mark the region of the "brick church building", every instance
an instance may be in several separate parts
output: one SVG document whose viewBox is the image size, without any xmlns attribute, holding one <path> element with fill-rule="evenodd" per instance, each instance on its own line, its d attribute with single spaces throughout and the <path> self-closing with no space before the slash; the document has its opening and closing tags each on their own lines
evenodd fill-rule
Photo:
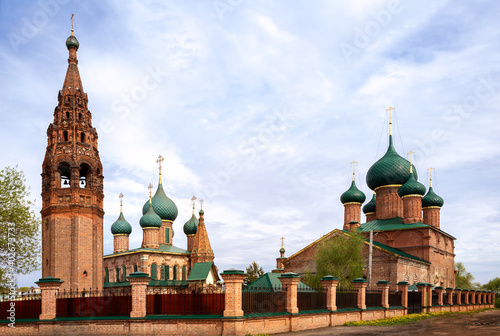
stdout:
<svg viewBox="0 0 500 336">
<path fill-rule="evenodd" d="M 361 208 L 366 199 L 364 193 L 357 188 L 353 172 L 352 184 L 348 190 L 341 195 L 340 199 L 344 206 L 344 223 L 342 229 L 333 230 L 289 257 L 284 257 L 284 248 L 280 250 L 281 255 L 277 260 L 277 272 L 295 272 L 301 274 L 316 272 L 315 256 L 321 243 L 337 236 L 342 236 L 348 239 L 351 232 L 355 231 L 366 237 L 363 253 L 366 265 L 363 276 L 369 280 L 369 285 L 373 286 L 378 280 L 388 280 L 394 288 L 399 281 L 406 281 L 410 283 L 424 282 L 443 287 L 455 287 L 454 258 L 454 242 L 455 238 L 441 229 L 440 212 L 444 203 L 442 198 L 435 193 L 432 187 L 432 169 L 428 191 L 418 180 L 417 172 L 413 164 L 399 155 L 394 148 L 390 121 L 389 143 L 387 151 L 367 172 L 366 180 L 368 187 L 374 191 L 372 199 L 362 207 L 367 220 L 361 224 Z M 372 231 L 372 257 L 371 272 L 369 267 L 370 231 Z"/>
<path fill-rule="evenodd" d="M 217 269 L 214 264 L 214 256 L 204 221 L 204 210 L 200 210 L 198 219 L 195 215 L 193 202 L 193 215 L 183 226 L 187 239 L 187 249 L 172 246 L 174 232 L 173 225 L 178 213 L 176 205 L 164 192 L 161 177 L 161 155 L 158 161 L 160 168 L 159 182 L 155 195 L 146 201 L 140 223 L 143 233 L 143 240 L 140 247 L 129 250 L 129 237 L 133 228 L 124 218 L 122 206 L 117 221 L 110 227 L 114 238 L 114 249 L 112 254 L 103 256 L 103 169 L 99 155 L 97 130 L 92 125 L 92 115 L 88 108 L 88 95 L 84 92 L 78 68 L 77 51 L 80 45 L 72 31 L 66 42 L 69 53 L 68 66 L 63 86 L 58 95 L 58 104 L 54 111 L 54 119 L 47 129 L 47 146 L 42 168 L 42 277 L 56 277 L 64 281 L 62 288 L 68 290 L 129 286 L 126 277 L 135 270 L 145 272 L 152 277 L 150 285 L 169 287 L 186 287 L 189 283 L 207 285 L 217 283 L 219 279 Z"/>
</svg>

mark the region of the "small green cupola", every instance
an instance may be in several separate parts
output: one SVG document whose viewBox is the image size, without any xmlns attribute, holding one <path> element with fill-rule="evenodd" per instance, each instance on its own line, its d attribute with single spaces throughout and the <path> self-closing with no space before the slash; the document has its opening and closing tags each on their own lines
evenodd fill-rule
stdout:
<svg viewBox="0 0 500 336">
<path fill-rule="evenodd" d="M 149 205 L 148 209 L 144 215 L 140 218 L 140 226 L 143 228 L 149 228 L 153 227 L 160 228 L 162 224 L 162 218 L 157 214 L 155 212 L 153 208 L 152 204 L 151 191 L 152 187 L 151 183 L 149 187 L 150 189 L 150 198 L 148 203 Z"/>
<path fill-rule="evenodd" d="M 431 167 L 430 169 L 429 167 L 430 175 L 429 189 L 427 193 L 422 199 L 422 208 L 431 207 L 442 207 L 444 204 L 444 199 L 439 196 L 435 193 L 432 187 L 432 171 L 435 169 Z"/>
<path fill-rule="evenodd" d="M 71 19 L 72 23 L 71 34 L 66 41 L 66 45 L 69 51 L 70 48 L 76 48 L 77 51 L 79 47 L 79 43 L 77 39 L 74 35 L 73 20 L 73 16 L 75 15 L 72 15 Z"/>
<path fill-rule="evenodd" d="M 364 214 L 372 213 L 376 212 L 376 194 L 374 191 L 373 194 L 372 198 L 368 203 L 364 205 L 362 209 Z"/>
<path fill-rule="evenodd" d="M 161 168 L 161 162 L 165 159 L 160 155 L 157 161 L 159 164 L 159 182 L 157 190 L 155 194 L 151 199 L 151 203 L 155 213 L 160 216 L 162 220 L 168 220 L 173 222 L 178 216 L 178 209 L 174 202 L 166 195 L 162 185 Z M 143 205 L 143 214 L 147 213 L 149 206 L 149 200 Z"/>
<path fill-rule="evenodd" d="M 194 195 L 191 200 L 193 201 L 193 208 L 192 217 L 184 224 L 183 229 L 184 233 L 187 235 L 192 235 L 196 234 L 199 223 L 199 222 L 195 215 L 195 202 L 196 198 Z"/>
<path fill-rule="evenodd" d="M 357 187 L 354 180 L 353 180 L 351 184 L 351 187 L 341 195 L 340 199 L 342 203 L 342 204 L 351 203 L 363 203 L 366 199 L 366 197 L 364 193 L 360 190 Z"/>
<path fill-rule="evenodd" d="M 342 204 L 351 203 L 362 203 L 366 200 L 366 196 L 365 195 L 362 191 L 358 189 L 355 183 L 355 167 L 356 161 L 352 161 L 353 166 L 352 181 L 350 188 L 341 195 L 340 199 Z"/>
<path fill-rule="evenodd" d="M 123 214 L 122 203 L 123 194 L 120 194 L 120 214 L 117 220 L 113 223 L 111 227 L 111 231 L 113 235 L 120 234 L 125 234 L 130 235 L 132 231 L 132 228 L 129 222 L 126 221 Z"/>
<path fill-rule="evenodd" d="M 421 183 L 417 181 L 415 175 L 416 175 L 414 170 L 409 178 L 398 190 L 398 195 L 401 197 L 412 195 L 418 195 L 422 196 L 425 194 L 426 190 L 425 186 Z M 410 167 L 411 171 L 414 167 Z"/>
</svg>

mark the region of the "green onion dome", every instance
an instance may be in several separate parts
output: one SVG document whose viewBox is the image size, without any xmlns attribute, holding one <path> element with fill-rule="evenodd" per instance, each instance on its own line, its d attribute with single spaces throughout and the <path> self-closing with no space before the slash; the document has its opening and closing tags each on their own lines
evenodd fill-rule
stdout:
<svg viewBox="0 0 500 336">
<path fill-rule="evenodd" d="M 419 195 L 423 196 L 424 195 L 426 191 L 426 187 L 421 183 L 416 180 L 415 175 L 415 170 L 410 176 L 408 180 L 399 188 L 398 193 L 400 197 L 406 196 L 409 195 Z"/>
<path fill-rule="evenodd" d="M 430 186 L 428 191 L 426 195 L 422 198 L 422 207 L 429 207 L 433 206 L 442 207 L 444 204 L 444 200 L 434 192 L 432 186 Z"/>
<path fill-rule="evenodd" d="M 379 187 L 389 185 L 402 185 L 410 178 L 410 162 L 399 155 L 396 151 L 393 145 L 392 134 L 389 137 L 389 146 L 387 151 L 384 156 L 372 165 L 368 171 L 366 179 L 367 184 L 370 189 L 374 190 Z M 415 171 L 415 179 L 419 178 L 418 177 Z"/>
<path fill-rule="evenodd" d="M 376 212 L 376 195 L 374 192 L 372 198 L 367 204 L 364 205 L 362 209 L 364 214 Z"/>
<path fill-rule="evenodd" d="M 199 222 L 194 213 L 193 213 L 191 218 L 184 224 L 183 229 L 184 233 L 187 235 L 196 234 L 198 225 L 199 225 Z"/>
<path fill-rule="evenodd" d="M 111 231 L 113 235 L 118 234 L 131 234 L 132 230 L 132 228 L 130 224 L 126 221 L 123 215 L 123 212 L 120 212 L 119 218 L 113 223 L 111 227 Z"/>
<path fill-rule="evenodd" d="M 155 227 L 160 228 L 162 224 L 162 220 L 160 216 L 156 214 L 151 203 L 148 202 L 149 206 L 147 211 L 140 219 L 140 226 L 144 228 Z"/>
<path fill-rule="evenodd" d="M 340 199 L 342 203 L 342 204 L 355 202 L 358 203 L 362 203 L 364 202 L 366 198 L 365 194 L 356 187 L 355 182 L 354 180 L 353 180 L 350 188 L 341 195 Z"/>
<path fill-rule="evenodd" d="M 66 47 L 67 45 L 68 50 L 72 47 L 76 48 L 77 51 L 79 47 L 79 43 L 78 41 L 74 35 L 70 35 L 72 36 L 69 36 L 66 42 Z"/>
<path fill-rule="evenodd" d="M 285 253 L 285 249 L 282 247 L 279 252 L 281 253 Z"/>
<path fill-rule="evenodd" d="M 177 206 L 175 204 L 169 197 L 167 197 L 164 191 L 161 180 L 160 181 L 157 190 L 155 194 L 152 198 L 152 206 L 155 213 L 160 216 L 161 220 L 168 220 L 173 221 L 177 218 L 178 212 Z M 143 205 L 143 214 L 147 213 L 149 206 L 149 200 Z"/>
</svg>

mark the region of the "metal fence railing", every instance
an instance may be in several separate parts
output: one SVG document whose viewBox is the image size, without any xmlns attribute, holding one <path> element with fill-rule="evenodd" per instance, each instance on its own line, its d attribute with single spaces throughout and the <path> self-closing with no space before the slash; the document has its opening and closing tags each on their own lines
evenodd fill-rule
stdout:
<svg viewBox="0 0 500 336">
<path fill-rule="evenodd" d="M 286 296 L 281 285 L 277 286 L 253 286 L 249 289 L 244 289 L 242 293 L 242 308 L 245 314 L 279 312 L 286 312 Z"/>
<path fill-rule="evenodd" d="M 365 301 L 366 307 L 382 307 L 382 291 L 380 290 L 366 290 L 366 294 Z"/>
<path fill-rule="evenodd" d="M 297 295 L 297 306 L 300 311 L 317 310 L 326 309 L 326 293 L 322 287 L 312 289 L 304 290 L 299 288 Z"/>
<path fill-rule="evenodd" d="M 394 307 L 403 305 L 402 304 L 402 293 L 398 291 L 394 292 L 389 292 L 389 306 Z"/>
<path fill-rule="evenodd" d="M 337 309 L 357 308 L 357 292 L 355 289 L 345 288 L 337 288 L 336 297 L 336 303 Z"/>
<path fill-rule="evenodd" d="M 130 294 L 130 288 L 112 291 L 102 290 L 88 290 L 64 291 L 59 292 L 56 297 L 56 317 L 84 317 L 107 316 L 129 316 L 131 311 L 132 302 L 132 298 Z"/>
</svg>

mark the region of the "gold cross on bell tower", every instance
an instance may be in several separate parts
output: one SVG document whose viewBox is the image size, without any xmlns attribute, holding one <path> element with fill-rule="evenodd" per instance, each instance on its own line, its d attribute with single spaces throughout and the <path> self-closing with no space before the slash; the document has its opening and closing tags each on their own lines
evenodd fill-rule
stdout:
<svg viewBox="0 0 500 336">
<path fill-rule="evenodd" d="M 353 174 L 352 178 L 353 182 L 355 179 L 355 167 L 356 163 L 358 163 L 357 161 L 353 161 L 351 162 L 353 171 L 352 175 Z"/>
<path fill-rule="evenodd" d="M 74 36 L 74 15 L 73 13 L 70 19 L 71 19 L 71 36 Z"/>
<path fill-rule="evenodd" d="M 282 245 L 281 247 L 283 248 L 284 246 L 284 242 L 285 238 L 283 237 L 280 238 Z"/>
<path fill-rule="evenodd" d="M 392 112 L 396 109 L 392 107 L 390 107 L 385 111 L 389 111 L 389 135 L 392 135 Z"/>
</svg>

